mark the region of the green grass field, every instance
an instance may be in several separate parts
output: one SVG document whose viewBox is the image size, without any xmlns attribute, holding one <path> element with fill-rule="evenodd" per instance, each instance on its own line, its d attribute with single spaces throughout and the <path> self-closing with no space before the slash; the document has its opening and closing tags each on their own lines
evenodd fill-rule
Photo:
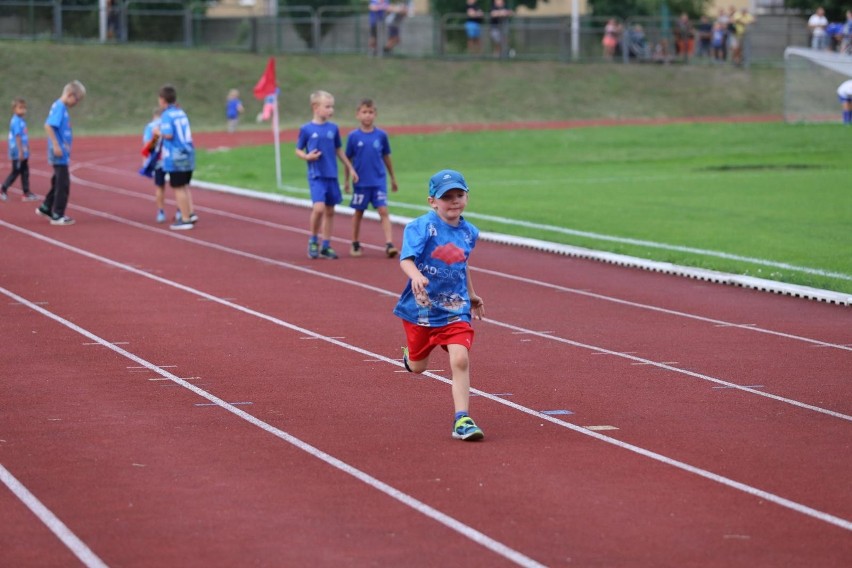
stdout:
<svg viewBox="0 0 852 568">
<path fill-rule="evenodd" d="M 536 238 L 690 266 L 713 269 L 844 292 L 852 292 L 852 194 L 848 189 L 849 168 L 845 150 L 849 131 L 838 125 L 788 125 L 776 123 L 722 123 L 651 126 L 600 127 L 541 131 L 499 131 L 396 136 L 392 140 L 394 164 L 401 190 L 391 196 L 391 212 L 412 217 L 425 210 L 426 182 L 432 173 L 446 167 L 462 170 L 472 188 L 468 217 L 484 230 Z M 276 189 L 272 146 L 210 152 L 199 159 L 198 179 L 302 197 L 306 196 L 305 164 L 294 157 L 291 143 L 282 146 L 283 189 Z"/>
<path fill-rule="evenodd" d="M 847 186 L 848 161 L 843 154 L 851 131 L 835 125 L 807 126 L 731 123 L 591 128 L 557 131 L 521 131 L 393 137 L 393 155 L 402 189 L 392 197 L 392 212 L 412 217 L 425 209 L 425 183 L 432 172 L 448 166 L 463 170 L 473 187 L 469 215 L 481 228 L 678 263 L 739 273 L 852 293 L 852 203 Z M 553 62 L 479 61 L 303 55 L 277 57 L 282 97 L 281 126 L 292 129 L 310 119 L 308 94 L 319 87 L 337 95 L 336 123 L 353 128 L 356 102 L 366 95 L 378 100 L 380 125 L 442 124 L 618 118 L 778 115 L 782 112 L 783 69 L 770 67 L 742 70 L 730 66 L 581 64 Z M 143 132 L 161 84 L 174 83 L 195 131 L 224 130 L 224 99 L 229 88 L 240 88 L 250 118 L 262 105 L 251 98 L 251 89 L 265 68 L 266 55 L 167 48 L 0 40 L 0 67 L 11 80 L 0 82 L 0 104 L 18 95 L 28 98 L 31 136 L 38 137 L 49 106 L 69 79 L 81 79 L 89 89 L 86 101 L 74 110 L 75 135 Z M 203 154 L 199 159 L 197 178 L 275 192 L 272 146 Z M 286 186 L 305 189 L 305 167 L 285 144 L 281 152 Z M 762 262 L 747 262 L 730 257 L 758 258 Z M 248 118 L 242 128 L 260 128 Z"/>
</svg>

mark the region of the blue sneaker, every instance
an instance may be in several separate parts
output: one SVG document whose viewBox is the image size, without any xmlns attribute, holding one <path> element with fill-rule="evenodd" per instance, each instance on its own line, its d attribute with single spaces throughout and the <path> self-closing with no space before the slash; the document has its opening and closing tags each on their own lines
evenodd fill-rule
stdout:
<svg viewBox="0 0 852 568">
<path fill-rule="evenodd" d="M 319 256 L 319 246 L 317 242 L 313 241 L 309 241 L 308 250 L 308 257 L 312 259 L 317 259 Z"/>
<path fill-rule="evenodd" d="M 321 257 L 327 259 L 337 259 L 338 256 L 334 249 L 330 247 L 325 247 L 321 249 L 320 254 Z"/>
<path fill-rule="evenodd" d="M 455 422 L 452 437 L 458 439 L 465 441 L 476 441 L 484 438 L 484 433 L 469 416 L 463 416 Z"/>
<path fill-rule="evenodd" d="M 166 215 L 163 209 L 159 210 L 156 216 L 156 222 L 162 224 L 160 223 L 164 223 L 166 220 Z"/>
</svg>

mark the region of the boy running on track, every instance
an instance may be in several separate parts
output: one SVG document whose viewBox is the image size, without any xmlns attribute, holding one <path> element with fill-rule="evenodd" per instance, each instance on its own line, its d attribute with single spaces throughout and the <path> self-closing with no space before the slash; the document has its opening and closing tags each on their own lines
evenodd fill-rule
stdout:
<svg viewBox="0 0 852 568">
<path fill-rule="evenodd" d="M 392 241 L 392 227 L 387 208 L 387 176 L 390 175 L 392 192 L 398 192 L 398 187 L 391 160 L 391 151 L 387 133 L 373 125 L 378 111 L 371 99 L 363 99 L 359 105 L 356 116 L 360 123 L 360 128 L 350 133 L 347 142 L 345 154 L 349 158 L 360 177 L 359 181 L 353 184 L 350 206 L 355 210 L 353 216 L 353 238 L 350 252 L 351 256 L 357 257 L 363 255 L 360 243 L 360 228 L 365 210 L 371 205 L 377 210 L 385 239 L 385 253 L 388 258 L 394 258 L 398 252 Z M 344 193 L 350 193 L 349 173 L 347 169 L 344 175 Z"/>
<path fill-rule="evenodd" d="M 393 313 L 403 320 L 408 345 L 403 350 L 403 363 L 409 372 L 422 373 L 428 368 L 429 354 L 438 345 L 448 352 L 452 374 L 452 393 L 455 409 L 452 434 L 453 438 L 469 441 L 480 440 L 485 435 L 468 414 L 470 385 L 469 354 L 474 338 L 471 317 L 481 319 L 484 313 L 484 302 L 474 291 L 467 259 L 476 244 L 479 230 L 462 217 L 468 198 L 469 189 L 462 175 L 455 170 L 441 170 L 430 179 L 428 203 L 433 210 L 409 223 L 404 230 L 400 266 L 409 279 Z"/>
</svg>

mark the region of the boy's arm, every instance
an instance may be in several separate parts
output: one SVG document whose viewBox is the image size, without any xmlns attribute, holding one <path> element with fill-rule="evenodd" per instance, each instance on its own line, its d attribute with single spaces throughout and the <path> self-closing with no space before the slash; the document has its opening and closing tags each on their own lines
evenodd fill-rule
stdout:
<svg viewBox="0 0 852 568">
<path fill-rule="evenodd" d="M 405 274 L 411 281 L 412 293 L 417 297 L 426 293 L 426 287 L 430 281 L 418 269 L 412 257 L 409 257 L 400 261 L 400 267 Z"/>
<path fill-rule="evenodd" d="M 50 140 L 52 145 L 54 157 L 63 157 L 63 149 L 59 146 L 58 140 L 56 136 L 55 130 L 50 124 L 45 124 L 45 131 L 47 136 Z"/>
<path fill-rule="evenodd" d="M 356 184 L 359 180 L 359 177 L 357 173 L 343 150 L 340 146 L 336 151 L 337 156 L 344 165 L 349 173 L 351 174 L 352 182 Z"/>
<path fill-rule="evenodd" d="M 300 148 L 296 148 L 295 155 L 301 159 L 307 161 L 313 161 L 318 160 L 321 154 L 319 150 L 315 149 L 310 152 L 309 153 Z"/>
<path fill-rule="evenodd" d="M 484 312 L 484 301 L 475 293 L 470 273 L 469 266 L 465 266 L 467 285 L 467 289 L 471 304 L 471 314 L 476 319 L 482 319 Z"/>
<path fill-rule="evenodd" d="M 396 180 L 391 158 L 390 154 L 383 155 L 383 160 L 387 171 L 391 180 L 391 188 L 393 192 L 398 192 L 398 185 Z"/>
</svg>

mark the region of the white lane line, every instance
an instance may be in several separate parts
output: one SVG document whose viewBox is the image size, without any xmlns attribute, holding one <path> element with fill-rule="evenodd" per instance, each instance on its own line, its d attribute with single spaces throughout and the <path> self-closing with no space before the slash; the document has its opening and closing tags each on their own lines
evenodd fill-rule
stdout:
<svg viewBox="0 0 852 568">
<path fill-rule="evenodd" d="M 495 552 L 517 561 L 513 555 L 529 560 L 533 566 L 537 563 L 461 523 L 328 454 L 264 422 L 190 383 L 62 318 L 0 286 L 0 293 L 17 300 L 31 309 L 122 355 L 185 388 L 264 430 L 357 478 Z M 472 387 L 471 393 L 559 426 L 693 474 L 846 530 L 852 531 L 852 522 L 785 498 L 646 449 L 584 428 Z M 330 344 L 397 366 L 402 366 L 401 362 L 290 323 L 175 282 L 147 274 L 113 261 L 107 261 L 110 265 L 133 272 L 186 292 L 209 299 L 214 302 L 302 334 L 320 339 Z M 452 386 L 452 379 L 426 371 L 423 375 Z"/>
<path fill-rule="evenodd" d="M 556 336 L 548 332 L 540 332 L 485 317 L 482 321 L 511 331 L 550 340 L 595 352 L 601 355 L 611 355 L 629 360 L 636 364 L 646 365 L 710 382 L 751 394 L 768 398 L 780 402 L 852 422 L 852 416 L 769 393 L 741 386 L 735 383 L 632 355 L 628 352 L 620 352 Z M 268 258 L 165 230 L 128 220 L 105 213 L 77 207 L 97 216 L 113 220 L 117 222 L 223 252 L 306 273 L 323 278 L 372 291 L 385 296 L 396 298 L 398 293 L 358 282 L 354 280 L 325 273 L 290 263 Z M 61 248 L 117 268 L 123 269 L 156 281 L 185 290 L 193 294 L 204 294 L 198 291 L 142 270 L 75 247 L 6 222 L 0 219 L 0 225 Z M 218 298 L 210 300 L 234 307 L 239 305 Z M 311 339 L 309 336 L 300 339 Z"/>
<path fill-rule="evenodd" d="M 0 480 L 45 526 L 86 566 L 92 568 L 104 568 L 108 566 L 51 511 L 0 463 Z"/>
<path fill-rule="evenodd" d="M 235 405 L 244 403 L 229 403 L 214 395 L 190 383 L 144 359 L 45 309 L 0 286 L 0 292 L 23 303 L 31 309 L 56 322 L 165 378 L 207 400 L 211 404 L 217 406 L 337 469 L 355 478 L 382 493 L 400 502 L 421 514 L 428 517 L 489 550 L 521 566 L 534 568 L 543 567 L 540 563 L 450 516 L 383 482 L 347 463 L 292 435 L 269 424 L 240 409 Z M 204 298 L 227 305 L 231 303 L 207 294 L 200 293 Z M 302 330 L 302 333 L 323 337 L 307 330 Z M 325 338 L 329 343 L 340 344 L 337 340 Z M 291 324 L 286 324 L 285 328 L 298 329 Z M 252 312 L 242 307 L 241 311 Z M 189 289 L 179 285 L 180 289 Z"/>
<path fill-rule="evenodd" d="M 710 323 L 722 327 L 728 327 L 757 332 L 842 350 L 852 351 L 852 344 L 836 344 L 796 335 L 758 327 L 753 324 L 740 324 L 688 313 L 603 295 L 580 289 L 571 288 L 524 277 L 473 266 L 472 271 L 546 288 L 637 308 Z M 270 228 L 308 235 L 306 230 L 207 207 L 197 206 L 199 211 Z M 74 182 L 107 192 L 152 201 L 152 195 L 110 186 L 76 177 Z M 92 214 L 120 220 L 121 218 L 109 216 L 97 211 L 74 205 L 73 208 L 82 210 Z M 345 239 L 334 239 L 348 243 Z M 152 227 L 144 226 L 149 231 Z"/>
</svg>

